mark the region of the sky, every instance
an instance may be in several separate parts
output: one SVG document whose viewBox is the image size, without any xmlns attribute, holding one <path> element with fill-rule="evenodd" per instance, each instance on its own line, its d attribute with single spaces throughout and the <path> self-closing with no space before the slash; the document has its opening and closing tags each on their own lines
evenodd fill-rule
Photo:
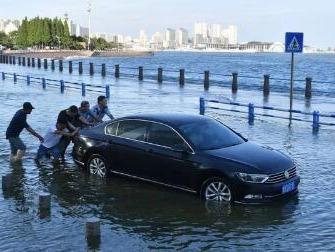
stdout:
<svg viewBox="0 0 335 252">
<path fill-rule="evenodd" d="M 167 28 L 177 28 L 182 27 L 188 29 L 192 33 L 195 22 L 217 23 L 227 25 L 236 25 L 238 29 L 238 42 L 256 41 L 273 42 L 284 42 L 285 32 L 304 32 L 304 44 L 323 48 L 330 47 L 335 47 L 335 29 L 334 20 L 335 0 L 306 1 L 298 0 L 189 0 L 92 0 L 92 32 L 104 32 L 118 34 L 129 35 L 133 37 L 138 36 L 139 30 L 144 29 L 150 37 L 156 31 L 162 32 Z M 63 17 L 66 12 L 71 20 L 84 26 L 88 26 L 87 7 L 87 0 L 0 0 L 0 18 L 11 19 L 21 19 L 25 17 L 31 18 L 36 16 L 47 17 Z"/>
</svg>

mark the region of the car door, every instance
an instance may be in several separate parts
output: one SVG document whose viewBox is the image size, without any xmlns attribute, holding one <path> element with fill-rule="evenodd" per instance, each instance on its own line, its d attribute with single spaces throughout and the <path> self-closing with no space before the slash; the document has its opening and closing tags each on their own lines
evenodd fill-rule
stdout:
<svg viewBox="0 0 335 252">
<path fill-rule="evenodd" d="M 130 119 L 118 121 L 118 125 L 115 134 L 115 136 L 112 141 L 113 148 L 117 149 L 116 164 L 116 171 L 124 174 L 142 177 L 143 169 L 144 162 L 143 157 L 147 149 L 147 145 L 145 141 L 149 123 L 145 121 Z"/>
<path fill-rule="evenodd" d="M 146 168 L 146 172 L 153 180 L 168 184 L 185 188 L 191 188 L 192 182 L 194 178 L 196 165 L 193 161 L 193 151 L 179 134 L 172 128 L 164 124 L 152 122 L 150 126 L 147 137 L 148 147 L 146 157 L 147 163 Z"/>
</svg>

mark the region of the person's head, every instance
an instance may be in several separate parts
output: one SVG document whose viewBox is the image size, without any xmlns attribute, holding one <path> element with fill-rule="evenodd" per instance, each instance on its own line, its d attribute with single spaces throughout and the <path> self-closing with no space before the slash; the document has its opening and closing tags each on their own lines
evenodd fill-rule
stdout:
<svg viewBox="0 0 335 252">
<path fill-rule="evenodd" d="M 57 130 L 63 130 L 67 127 L 67 123 L 64 121 L 57 121 L 56 126 Z"/>
<path fill-rule="evenodd" d="M 75 117 L 78 113 L 78 107 L 74 105 L 70 106 L 67 110 L 67 114 L 72 117 Z"/>
<path fill-rule="evenodd" d="M 99 96 L 97 100 L 97 103 L 100 105 L 98 106 L 106 107 L 107 105 L 107 100 L 105 96 Z"/>
<path fill-rule="evenodd" d="M 31 113 L 34 108 L 30 102 L 27 102 L 23 103 L 23 109 L 24 113 L 29 114 Z"/>
<path fill-rule="evenodd" d="M 82 101 L 81 104 L 80 109 L 82 112 L 86 112 L 89 111 L 90 107 L 90 105 L 88 101 Z"/>
</svg>

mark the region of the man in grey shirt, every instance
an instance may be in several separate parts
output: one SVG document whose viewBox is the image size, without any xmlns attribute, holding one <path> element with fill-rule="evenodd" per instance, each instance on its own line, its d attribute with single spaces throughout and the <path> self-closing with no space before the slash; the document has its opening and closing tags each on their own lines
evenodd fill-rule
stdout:
<svg viewBox="0 0 335 252">
<path fill-rule="evenodd" d="M 90 121 L 91 121 L 97 124 L 103 122 L 103 118 L 106 114 L 112 121 L 114 119 L 113 115 L 110 112 L 107 105 L 107 100 L 105 96 L 99 96 L 97 100 L 97 105 L 93 106 L 90 111 L 91 111 L 91 116 Z"/>
</svg>

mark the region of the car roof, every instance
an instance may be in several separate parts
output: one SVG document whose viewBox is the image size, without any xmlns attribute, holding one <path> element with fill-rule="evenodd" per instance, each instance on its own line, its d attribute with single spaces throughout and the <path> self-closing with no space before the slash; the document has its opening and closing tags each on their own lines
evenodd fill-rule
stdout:
<svg viewBox="0 0 335 252">
<path fill-rule="evenodd" d="M 190 123 L 198 122 L 202 122 L 209 119 L 209 117 L 201 115 L 193 114 L 173 113 L 154 113 L 150 114 L 141 114 L 128 116 L 116 119 L 118 120 L 131 119 L 141 120 L 145 120 L 163 123 L 172 126 L 178 126 Z"/>
</svg>

